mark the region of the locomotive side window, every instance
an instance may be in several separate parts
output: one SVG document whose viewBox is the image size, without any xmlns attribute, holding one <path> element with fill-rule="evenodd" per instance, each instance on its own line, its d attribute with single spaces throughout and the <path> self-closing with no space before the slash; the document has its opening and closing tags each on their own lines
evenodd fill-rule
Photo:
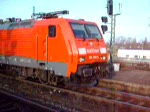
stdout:
<svg viewBox="0 0 150 112">
<path fill-rule="evenodd" d="M 48 34 L 49 32 L 49 37 L 56 37 L 56 26 L 52 25 L 50 26 L 49 27 L 49 31 Z"/>
</svg>

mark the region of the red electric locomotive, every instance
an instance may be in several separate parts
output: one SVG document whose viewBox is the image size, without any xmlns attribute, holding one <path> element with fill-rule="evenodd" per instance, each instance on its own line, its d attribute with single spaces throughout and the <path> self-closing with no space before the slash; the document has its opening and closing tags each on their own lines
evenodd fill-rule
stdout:
<svg viewBox="0 0 150 112">
<path fill-rule="evenodd" d="M 1 67 L 7 70 L 10 74 L 15 74 L 25 78 L 30 77 L 34 77 L 39 79 L 41 83 L 47 84 L 49 83 L 53 85 L 59 84 L 57 82 L 62 82 L 69 78 L 72 82 L 83 83 L 90 82 L 101 77 L 108 77 L 107 65 L 108 59 L 108 54 L 107 50 L 106 45 L 101 32 L 98 27 L 96 23 L 82 20 L 77 20 L 61 18 L 58 17 L 58 14 L 68 14 L 68 11 L 64 10 L 65 11 L 60 11 L 48 13 L 34 14 L 34 18 L 27 20 L 22 20 L 13 18 L 9 18 L 9 22 L 1 22 L 0 29 L 0 63 Z"/>
</svg>

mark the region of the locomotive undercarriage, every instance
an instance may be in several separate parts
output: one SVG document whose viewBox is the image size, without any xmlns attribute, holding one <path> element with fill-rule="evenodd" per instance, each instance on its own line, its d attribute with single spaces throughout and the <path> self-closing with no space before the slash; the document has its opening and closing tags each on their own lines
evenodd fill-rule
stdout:
<svg viewBox="0 0 150 112">
<path fill-rule="evenodd" d="M 70 79 L 65 77 L 56 75 L 54 71 L 50 70 L 45 70 L 33 68 L 23 67 L 15 66 L 4 64 L 0 64 L 0 68 L 1 72 L 5 72 L 5 73 L 14 77 L 18 77 L 24 79 L 32 79 L 37 80 L 41 83 L 46 85 L 49 84 L 54 86 L 61 85 L 72 84 L 70 83 L 77 85 L 86 84 L 90 84 L 95 85 L 97 84 L 99 79 L 104 78 L 110 78 L 110 76 L 109 69 L 107 64 L 96 64 L 92 65 L 78 66 L 78 70 L 77 73 L 71 74 Z"/>
<path fill-rule="evenodd" d="M 100 79 L 107 78 L 111 78 L 111 75 L 109 69 L 109 65 L 106 63 L 102 64 L 95 64 L 82 66 L 78 66 L 78 72 L 74 74 L 72 74 L 70 79 L 73 83 L 80 84 L 84 84 L 82 85 L 86 84 L 97 85 L 97 84 Z"/>
<path fill-rule="evenodd" d="M 54 71 L 43 70 L 41 69 L 31 68 L 25 67 L 15 66 L 4 64 L 0 64 L 0 71 L 7 74 L 8 75 L 15 77 L 18 77 L 22 79 L 28 79 L 37 80 L 41 83 L 46 85 L 48 84 L 56 86 L 59 83 L 63 81 L 63 77 L 55 75 Z"/>
</svg>

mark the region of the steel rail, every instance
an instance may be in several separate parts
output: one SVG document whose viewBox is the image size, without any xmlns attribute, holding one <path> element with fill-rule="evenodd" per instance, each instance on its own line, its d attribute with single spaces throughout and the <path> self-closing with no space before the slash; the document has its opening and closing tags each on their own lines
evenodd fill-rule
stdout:
<svg viewBox="0 0 150 112">
<path fill-rule="evenodd" d="M 15 93 L 10 93 L 10 91 L 8 92 L 4 90 L 0 89 L 0 94 L 7 95 L 7 96 L 12 98 L 18 101 L 19 99 L 19 103 L 20 102 L 24 104 L 26 103 L 30 106 L 36 108 L 40 108 L 38 109 L 43 110 L 47 112 L 61 112 L 55 109 L 50 108 L 46 106 L 38 104 L 38 103 L 31 101 L 28 99 L 22 97 L 14 94 Z M 7 112 L 7 110 L 5 111 Z"/>
<path fill-rule="evenodd" d="M 149 96 L 150 98 L 150 86 L 146 85 L 137 84 L 126 82 L 119 81 L 113 80 L 103 79 L 102 81 L 101 79 L 98 85 L 98 87 L 106 88 L 118 91 L 122 91 L 124 92 L 136 94 L 145 96 Z"/>
</svg>

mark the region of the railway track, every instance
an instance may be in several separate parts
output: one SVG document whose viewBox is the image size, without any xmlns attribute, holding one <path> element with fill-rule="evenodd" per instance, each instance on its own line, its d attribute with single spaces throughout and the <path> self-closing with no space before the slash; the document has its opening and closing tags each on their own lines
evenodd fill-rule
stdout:
<svg viewBox="0 0 150 112">
<path fill-rule="evenodd" d="M 0 90 L 0 112 L 43 112 L 41 111 L 48 112 L 61 112 L 59 111 L 58 111 L 55 109 L 50 108 L 39 104 L 35 102 L 29 100 L 15 94 L 4 90 Z"/>
<path fill-rule="evenodd" d="M 9 100 L 11 99 L 9 99 L 5 96 L 2 94 L 0 94 L 0 112 L 24 112 L 22 111 L 21 110 L 19 106 L 19 104 L 15 103 L 17 102 L 11 101 Z"/>
<path fill-rule="evenodd" d="M 114 80 L 110 80 L 104 79 L 103 81 L 102 79 L 98 85 L 98 87 L 100 87 L 107 88 L 112 90 L 123 91 L 124 92 L 136 94 L 145 96 L 149 96 L 150 98 L 150 86 L 143 85 L 139 84 L 130 83 L 119 81 Z"/>
<path fill-rule="evenodd" d="M 1 81 L 0 86 L 4 89 L 14 90 L 14 88 L 16 92 L 24 94 L 30 98 L 48 105 L 48 103 L 56 107 L 61 107 L 59 108 L 65 109 L 69 111 L 80 112 L 89 112 L 93 111 L 98 112 L 127 112 L 150 112 L 150 100 L 149 91 L 150 87 L 148 87 L 142 86 L 146 92 L 137 92 L 131 90 L 137 88 L 141 87 L 140 85 L 138 86 L 134 86 L 130 84 L 126 83 L 122 84 L 120 81 L 120 87 L 118 82 L 110 80 L 103 80 L 100 82 L 98 87 L 94 87 L 86 88 L 88 87 L 83 88 L 75 87 L 70 87 L 72 86 L 60 88 L 59 87 L 45 86 L 37 83 L 26 81 L 22 81 L 18 79 L 13 79 L 12 81 L 12 78 L 1 75 L 0 74 L 0 78 L 3 78 L 2 83 Z M 115 84 L 119 86 L 108 86 L 111 82 L 112 85 Z M 127 91 L 125 91 L 127 87 L 128 88 L 132 88 Z M 11 86 L 12 83 L 14 83 L 14 86 Z M 22 83 L 19 85 L 18 87 L 18 83 Z M 6 84 L 7 81 L 7 86 Z"/>
<path fill-rule="evenodd" d="M 87 94 L 95 96 L 102 97 L 107 99 L 114 100 L 122 102 L 126 102 L 127 103 L 136 105 L 145 107 L 150 108 L 150 97 L 146 96 L 138 95 L 130 93 L 128 93 L 120 91 L 116 91 L 104 88 L 97 88 L 99 87 L 95 88 L 96 87 L 92 88 L 79 88 L 71 89 L 78 92 Z"/>
</svg>

